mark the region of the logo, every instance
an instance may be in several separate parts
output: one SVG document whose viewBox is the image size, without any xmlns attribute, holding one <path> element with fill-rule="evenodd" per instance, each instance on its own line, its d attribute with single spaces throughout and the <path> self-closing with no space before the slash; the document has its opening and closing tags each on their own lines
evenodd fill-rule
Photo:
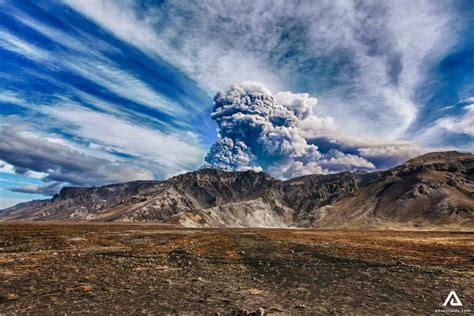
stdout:
<svg viewBox="0 0 474 316">
<path fill-rule="evenodd" d="M 448 304 L 451 306 L 456 307 L 463 306 L 459 298 L 455 292 L 456 291 L 451 291 L 448 295 L 443 305 L 443 306 L 447 306 Z"/>
</svg>

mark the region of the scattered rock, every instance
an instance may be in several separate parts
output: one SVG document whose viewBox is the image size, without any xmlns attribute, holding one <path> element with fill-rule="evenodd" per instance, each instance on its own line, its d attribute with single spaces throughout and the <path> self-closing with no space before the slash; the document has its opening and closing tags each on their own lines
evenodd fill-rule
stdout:
<svg viewBox="0 0 474 316">
<path fill-rule="evenodd" d="M 18 295 L 14 293 L 9 293 L 5 295 L 0 294 L 0 303 L 5 302 L 14 301 L 18 299 Z"/>
<path fill-rule="evenodd" d="M 233 316 L 261 316 L 265 315 L 265 311 L 263 308 L 259 308 L 254 311 L 250 311 L 245 309 L 240 309 L 232 311 L 231 314 Z"/>
<path fill-rule="evenodd" d="M 239 309 L 237 310 L 233 310 L 231 313 L 232 316 L 246 316 L 250 315 L 250 312 L 248 310 L 244 309 Z"/>
</svg>

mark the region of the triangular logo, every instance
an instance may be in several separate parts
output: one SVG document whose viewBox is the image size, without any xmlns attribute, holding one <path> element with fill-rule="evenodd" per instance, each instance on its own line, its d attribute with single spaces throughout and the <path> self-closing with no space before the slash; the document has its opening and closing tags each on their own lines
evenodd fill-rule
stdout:
<svg viewBox="0 0 474 316">
<path fill-rule="evenodd" d="M 459 298 L 455 292 L 456 291 L 451 291 L 447 297 L 443 305 L 443 306 L 447 306 L 449 303 L 449 305 L 454 307 L 463 306 Z"/>
</svg>

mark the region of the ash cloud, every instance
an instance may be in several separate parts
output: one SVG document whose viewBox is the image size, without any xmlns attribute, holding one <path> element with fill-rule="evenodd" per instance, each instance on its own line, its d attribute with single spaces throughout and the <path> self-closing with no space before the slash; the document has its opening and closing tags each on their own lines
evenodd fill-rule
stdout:
<svg viewBox="0 0 474 316">
<path fill-rule="evenodd" d="M 322 154 L 316 145 L 308 143 L 304 136 L 303 125 L 320 120 L 313 114 L 313 108 L 317 103 L 317 99 L 304 93 L 296 94 L 289 92 L 280 92 L 273 95 L 265 86 L 255 83 L 242 83 L 231 87 L 227 92 L 218 92 L 214 99 L 214 108 L 211 116 L 216 122 L 218 126 L 218 139 L 205 158 L 205 167 L 215 168 L 232 171 L 245 170 L 263 170 L 281 178 L 289 178 L 306 174 L 317 173 L 328 173 L 345 170 L 366 169 L 372 169 L 376 167 L 364 158 L 334 150 Z"/>
</svg>

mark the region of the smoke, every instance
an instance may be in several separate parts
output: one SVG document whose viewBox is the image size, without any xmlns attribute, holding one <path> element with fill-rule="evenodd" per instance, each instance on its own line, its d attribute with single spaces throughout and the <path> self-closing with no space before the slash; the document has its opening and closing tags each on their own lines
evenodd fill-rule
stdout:
<svg viewBox="0 0 474 316">
<path fill-rule="evenodd" d="M 217 93 L 214 99 L 214 108 L 211 116 L 217 123 L 219 132 L 217 142 L 213 144 L 205 159 L 205 167 L 216 168 L 230 171 L 249 170 L 263 170 L 281 178 L 289 178 L 301 175 L 315 173 L 327 173 L 344 170 L 363 169 L 371 169 L 375 166 L 364 158 L 354 155 L 349 155 L 336 150 L 332 150 L 325 154 L 320 153 L 317 146 L 313 144 L 308 144 L 304 136 L 303 126 L 320 121 L 313 113 L 313 108 L 317 103 L 317 99 L 305 93 L 295 94 L 288 92 L 279 92 L 274 95 L 263 85 L 255 83 L 242 83 L 231 87 L 226 93 L 221 92 Z"/>
</svg>

